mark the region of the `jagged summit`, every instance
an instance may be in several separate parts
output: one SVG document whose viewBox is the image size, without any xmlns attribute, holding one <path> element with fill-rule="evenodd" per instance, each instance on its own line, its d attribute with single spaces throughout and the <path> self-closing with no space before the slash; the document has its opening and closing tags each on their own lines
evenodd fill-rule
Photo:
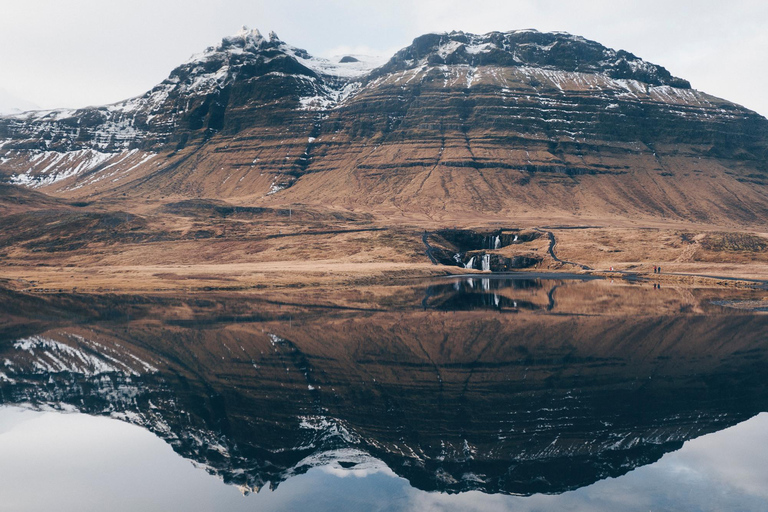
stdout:
<svg viewBox="0 0 768 512">
<path fill-rule="evenodd" d="M 225 47 L 229 45 L 242 46 L 240 47 L 254 46 L 258 46 L 264 39 L 260 31 L 256 28 L 252 29 L 244 25 L 236 34 L 223 38 L 220 47 Z"/>
<path fill-rule="evenodd" d="M 206 94 L 215 88 L 221 88 L 235 79 L 246 80 L 267 73 L 281 73 L 314 77 L 317 73 L 312 69 L 298 62 L 297 58 L 310 58 L 307 52 L 289 46 L 282 42 L 273 31 L 267 40 L 258 29 L 250 29 L 245 26 L 233 36 L 224 37 L 219 45 L 208 47 L 205 51 L 194 55 L 186 62 L 172 71 L 169 77 L 157 87 L 170 84 L 180 86 L 184 92 Z"/>
<path fill-rule="evenodd" d="M 194 55 L 184 64 L 171 73 L 171 77 L 183 75 L 191 67 L 201 67 L 202 73 L 210 73 L 216 70 L 222 70 L 225 66 L 234 71 L 244 66 L 255 65 L 268 68 L 268 72 L 280 72 L 288 74 L 316 77 L 324 76 L 331 78 L 354 78 L 369 72 L 374 66 L 365 62 L 360 59 L 354 63 L 349 61 L 342 62 L 330 60 L 314 56 L 305 50 L 283 42 L 274 31 L 270 31 L 268 38 L 263 37 L 260 31 L 243 26 L 241 30 L 232 36 L 224 37 L 219 45 L 208 47 L 204 52 Z M 206 80 L 197 80 L 198 84 Z"/>
<path fill-rule="evenodd" d="M 687 89 L 691 87 L 688 81 L 672 76 L 665 68 L 645 61 L 624 50 L 614 50 L 582 37 L 563 32 L 544 33 L 531 29 L 506 32 L 493 32 L 477 35 L 459 31 L 427 34 L 416 38 L 411 45 L 399 51 L 377 74 L 381 74 L 424 66 L 451 65 L 496 66 L 506 67 L 523 66 L 570 72 L 601 73 L 615 79 L 630 79 L 656 86 L 665 85 Z"/>
</svg>

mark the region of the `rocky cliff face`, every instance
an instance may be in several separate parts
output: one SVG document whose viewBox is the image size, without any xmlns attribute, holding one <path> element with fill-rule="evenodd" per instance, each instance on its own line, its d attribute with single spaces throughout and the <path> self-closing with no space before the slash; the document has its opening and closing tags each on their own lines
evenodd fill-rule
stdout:
<svg viewBox="0 0 768 512">
<path fill-rule="evenodd" d="M 299 202 L 450 217 L 469 211 L 502 218 L 539 212 L 552 215 L 661 217 L 703 221 L 761 222 L 768 214 L 768 120 L 745 108 L 692 89 L 689 83 L 637 57 L 570 34 L 523 31 L 477 35 L 459 33 L 422 35 L 377 70 L 351 58 L 331 63 L 254 31 L 243 31 L 176 68 L 169 78 L 143 96 L 110 106 L 72 111 L 39 112 L 0 118 L 0 174 L 13 182 L 42 188 L 46 192 L 72 196 L 165 195 L 223 198 L 237 202 Z"/>
</svg>

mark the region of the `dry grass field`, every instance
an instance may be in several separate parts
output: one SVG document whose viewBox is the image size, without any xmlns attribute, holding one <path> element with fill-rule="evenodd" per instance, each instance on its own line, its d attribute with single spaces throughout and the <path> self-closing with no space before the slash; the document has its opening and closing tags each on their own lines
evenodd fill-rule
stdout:
<svg viewBox="0 0 768 512">
<path fill-rule="evenodd" d="M 440 275 L 479 272 L 473 269 L 433 264 L 427 254 L 423 238 L 441 229 L 456 229 L 483 234 L 502 229 L 523 233 L 541 233 L 536 239 L 482 251 L 507 258 L 522 257 L 536 258 L 537 264 L 522 270 L 611 274 L 612 267 L 617 278 L 633 275 L 662 281 L 693 280 L 685 274 L 730 278 L 718 281 L 730 286 L 739 283 L 731 279 L 768 280 L 768 235 L 753 230 L 735 231 L 732 227 L 678 222 L 636 222 L 623 219 L 588 219 L 560 217 L 534 217 L 472 216 L 437 222 L 419 214 L 394 218 L 380 212 L 365 213 L 297 204 L 279 208 L 238 206 L 221 201 L 178 201 L 97 203 L 85 206 L 50 198 L 46 209 L 19 206 L 20 201 L 0 219 L 0 278 L 11 288 L 38 291 L 120 291 L 141 293 L 154 291 L 233 290 L 363 283 L 411 279 Z M 554 255 L 549 252 L 549 232 L 555 238 Z M 662 266 L 663 275 L 654 274 L 653 266 Z"/>
</svg>

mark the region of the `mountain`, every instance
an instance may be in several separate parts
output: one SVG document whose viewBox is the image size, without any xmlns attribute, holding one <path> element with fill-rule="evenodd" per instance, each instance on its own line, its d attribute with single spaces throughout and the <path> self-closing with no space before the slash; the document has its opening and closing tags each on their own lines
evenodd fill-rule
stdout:
<svg viewBox="0 0 768 512">
<path fill-rule="evenodd" d="M 0 118 L 0 178 L 69 198 L 216 198 L 239 204 L 309 204 L 435 219 L 543 217 L 661 219 L 759 225 L 768 219 L 768 120 L 746 108 L 693 89 L 687 81 L 628 52 L 609 48 L 575 35 L 528 30 L 475 35 L 458 32 L 422 35 L 377 69 L 351 56 L 334 62 L 315 57 L 278 39 L 245 29 L 175 68 L 167 79 L 141 97 L 102 107 L 27 113 Z"/>
</svg>

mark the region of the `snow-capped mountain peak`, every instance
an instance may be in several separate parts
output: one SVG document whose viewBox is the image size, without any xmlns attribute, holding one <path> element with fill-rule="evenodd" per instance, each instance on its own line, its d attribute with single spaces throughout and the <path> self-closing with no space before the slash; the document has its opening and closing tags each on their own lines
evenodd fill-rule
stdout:
<svg viewBox="0 0 768 512">
<path fill-rule="evenodd" d="M 245 50 L 256 50 L 265 42 L 267 42 L 258 29 L 251 29 L 244 25 L 238 32 L 231 36 L 224 37 L 221 43 L 218 47 L 214 47 L 215 50 L 220 51 L 231 49 L 241 48 Z M 274 34 L 273 32 L 270 36 Z"/>
<path fill-rule="evenodd" d="M 664 67 L 647 62 L 624 50 L 615 50 L 582 37 L 563 32 L 541 32 L 530 29 L 505 32 L 494 32 L 478 35 L 456 31 L 448 33 L 431 33 L 416 38 L 411 45 L 401 50 L 380 70 L 380 74 L 418 68 L 425 66 L 458 65 L 507 67 L 527 67 L 565 72 L 577 72 L 604 75 L 614 79 L 626 79 L 635 80 L 653 86 L 669 86 L 682 89 L 690 89 L 690 82 L 673 76 Z"/>
</svg>

